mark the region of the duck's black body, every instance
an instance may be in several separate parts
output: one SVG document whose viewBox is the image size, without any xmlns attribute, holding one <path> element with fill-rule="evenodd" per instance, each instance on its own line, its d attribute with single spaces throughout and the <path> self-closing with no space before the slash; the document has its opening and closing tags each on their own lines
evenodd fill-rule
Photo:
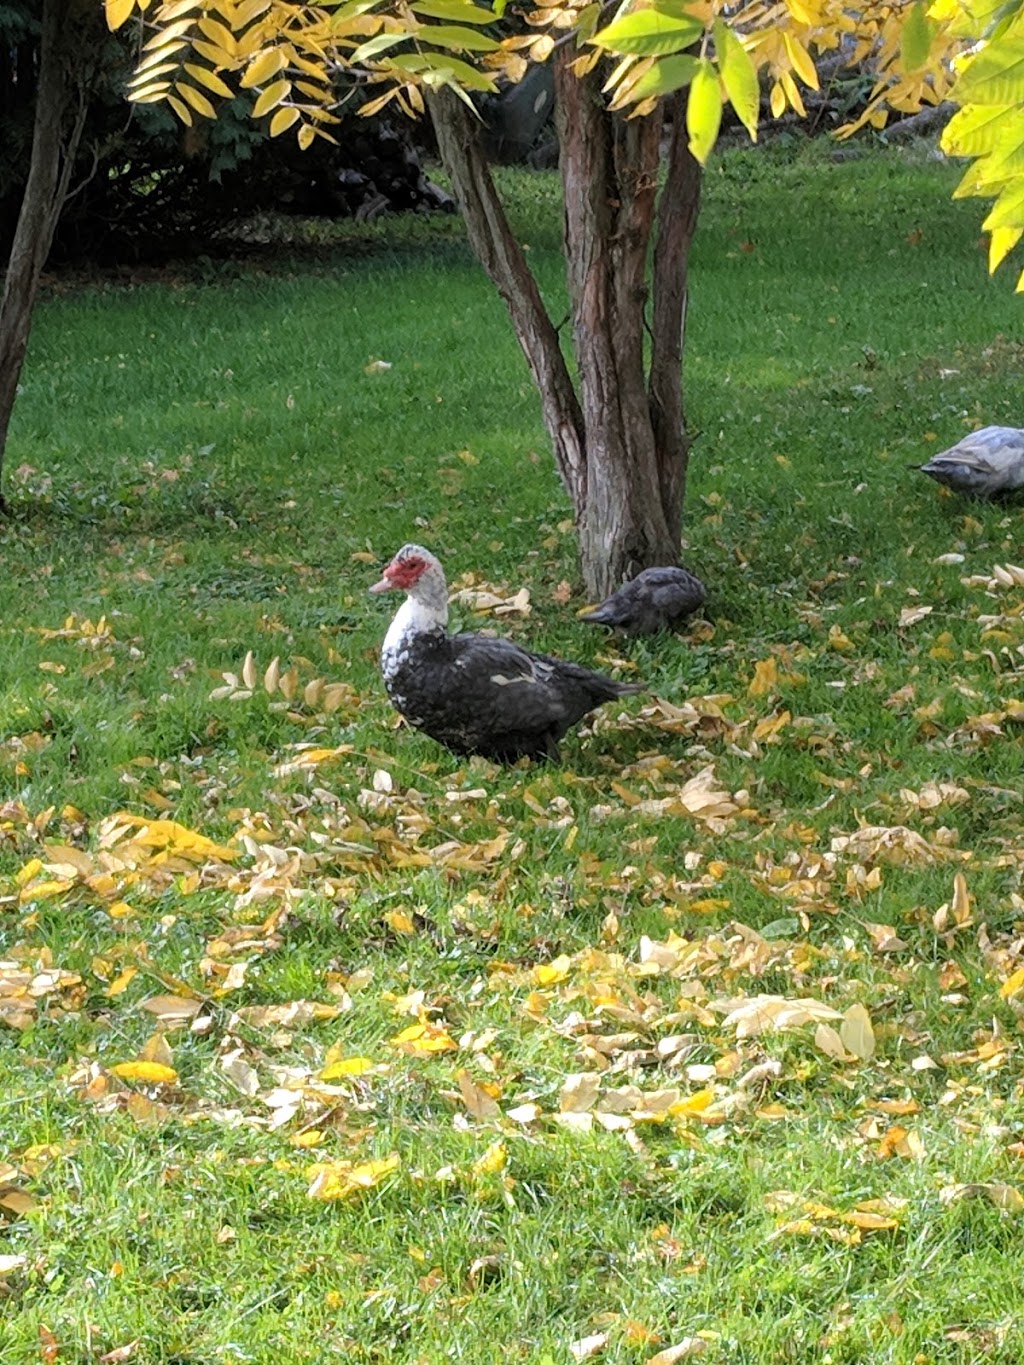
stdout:
<svg viewBox="0 0 1024 1365">
<path fill-rule="evenodd" d="M 674 627 L 703 606 L 706 594 L 703 583 L 687 569 L 665 566 L 645 569 L 615 592 L 591 613 L 580 618 L 583 622 L 604 625 L 634 635 L 652 634 Z"/>
<path fill-rule="evenodd" d="M 405 546 L 395 557 L 375 591 L 401 586 L 410 594 L 392 622 L 382 649 L 381 668 L 390 700 L 408 722 L 458 754 L 479 754 L 498 762 L 512 762 L 519 758 L 557 759 L 559 741 L 574 724 L 606 701 L 643 690 L 640 684 L 623 684 L 571 662 L 529 652 L 508 640 L 472 634 L 447 635 L 447 592 L 440 564 L 420 546 Z"/>
</svg>

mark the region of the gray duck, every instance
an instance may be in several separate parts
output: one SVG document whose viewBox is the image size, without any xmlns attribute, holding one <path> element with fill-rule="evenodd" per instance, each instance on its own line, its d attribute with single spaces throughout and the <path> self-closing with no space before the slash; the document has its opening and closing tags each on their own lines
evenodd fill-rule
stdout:
<svg viewBox="0 0 1024 1365">
<path fill-rule="evenodd" d="M 705 603 L 706 591 L 701 580 L 684 568 L 664 566 L 647 568 L 627 582 L 590 613 L 579 618 L 585 623 L 604 625 L 632 635 L 648 635 L 673 628 L 699 609 Z"/>
<path fill-rule="evenodd" d="M 982 498 L 992 498 L 1024 487 L 1024 430 L 993 425 L 975 431 L 953 446 L 937 454 L 924 464 L 912 466 L 954 491 Z"/>
</svg>

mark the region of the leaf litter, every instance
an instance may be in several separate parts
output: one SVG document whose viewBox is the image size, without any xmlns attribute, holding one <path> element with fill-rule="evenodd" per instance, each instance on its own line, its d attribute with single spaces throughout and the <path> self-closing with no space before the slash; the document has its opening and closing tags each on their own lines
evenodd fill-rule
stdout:
<svg viewBox="0 0 1024 1365">
<path fill-rule="evenodd" d="M 957 1070 L 990 1077 L 1017 1049 L 1011 1038 L 977 1030 L 971 1045 L 927 1057 L 928 1036 L 893 1009 L 917 969 L 926 966 L 919 929 L 978 935 L 991 993 L 1012 1011 L 1024 993 L 1024 939 L 986 928 L 968 888 L 981 863 L 952 824 L 933 823 L 975 800 L 968 785 L 939 778 L 891 793 L 905 824 L 857 819 L 822 836 L 769 797 L 756 766 L 784 745 L 809 746 L 824 762 L 837 744 L 828 720 L 779 704 L 806 685 L 806 657 L 784 649 L 756 662 L 745 694 L 651 701 L 630 715 L 600 714 L 592 729 L 642 733 L 654 745 L 605 784 L 528 771 L 501 780 L 484 764 L 437 779 L 316 733 L 270 759 L 266 808 L 237 807 L 216 821 L 216 837 L 173 819 L 173 799 L 155 817 L 124 809 L 90 824 L 73 810 L 33 812 L 15 801 L 0 811 L 0 829 L 24 857 L 6 895 L 24 934 L 0 962 L 0 1023 L 24 1032 L 44 1012 L 50 1021 L 116 1010 L 140 1039 L 134 1055 L 105 1044 L 98 1056 L 67 1054 L 62 1083 L 78 1104 L 146 1126 L 178 1122 L 248 1129 L 282 1144 L 280 1163 L 315 1202 L 344 1203 L 425 1181 L 494 1193 L 514 1207 L 519 1144 L 549 1140 L 624 1142 L 645 1167 L 655 1169 L 668 1141 L 690 1151 L 803 1119 L 802 1087 L 834 1081 L 860 1098 L 835 1140 L 880 1165 L 928 1160 L 926 1135 L 900 1122 L 926 1102 L 928 1069 L 946 1068 L 945 1108 L 973 1124 L 977 1098 Z M 374 954 L 321 972 L 314 997 L 260 998 L 260 963 L 285 951 L 296 924 L 316 904 L 347 918 L 366 893 L 423 874 L 459 891 L 443 933 L 494 945 L 496 915 L 528 923 L 534 911 L 516 896 L 517 876 L 553 832 L 575 861 L 583 902 L 612 904 L 592 942 L 550 953 L 540 940 L 509 961 L 493 954 L 463 981 L 464 1001 L 426 978 L 389 997 Z M 259 666 L 252 651 L 211 695 L 211 705 L 269 705 L 307 732 L 357 715 L 365 702 L 353 689 L 277 659 Z M 776 1192 L 764 1205 L 778 1238 L 820 1237 L 854 1250 L 865 1237 L 898 1232 L 908 1205 L 897 1195 L 849 1202 L 838 1192 Z M 421 1171 L 386 1146 L 389 1095 L 414 1079 L 433 1096 L 427 1119 L 483 1139 L 453 1166 Z M 60 906 L 101 916 L 110 943 L 88 963 L 58 961 L 41 936 L 42 912 Z M 862 910 L 899 878 L 926 870 L 952 878 L 948 900 L 892 926 L 866 918 Z M 434 928 L 433 912 L 407 893 L 376 911 L 378 930 L 402 943 Z M 184 967 L 163 962 L 160 921 L 189 916 L 192 902 L 203 907 L 200 949 Z M 469 582 L 458 591 L 468 610 L 526 615 L 530 597 Z M 21 1156 L 0 1188 L 0 1208 L 17 1218 L 36 1205 L 31 1162 Z M 982 1197 L 1002 1212 L 1018 1212 L 1020 1196 L 1009 1181 L 944 1186 L 945 1202 Z M 623 1334 L 640 1345 L 647 1328 L 617 1321 L 572 1343 L 573 1358 L 590 1359 Z M 58 637 L 95 651 L 117 646 L 106 622 L 68 620 Z M 591 852 L 589 830 L 611 822 L 636 867 Z M 705 1354 L 716 1334 L 686 1335 L 648 1358 L 662 1363 Z M 665 928 L 658 936 L 630 931 L 626 903 L 659 908 Z M 1016 714 L 1013 703 L 948 732 L 949 738 L 997 729 Z M 175 1059 L 175 1037 L 197 1040 L 209 1064 L 203 1075 Z M 780 906 L 758 929 L 741 919 L 732 902 Z M 543 1080 L 516 1059 L 536 1052 L 542 1037 L 548 1062 Z M 663 829 L 683 853 L 654 857 Z M 968 982 L 952 963 L 947 994 Z M 917 608 L 902 624 L 923 627 L 928 612 Z M 850 639 L 830 636 L 835 653 L 850 655 Z M 474 1000 L 484 1011 L 470 1028 L 464 1016 Z"/>
</svg>

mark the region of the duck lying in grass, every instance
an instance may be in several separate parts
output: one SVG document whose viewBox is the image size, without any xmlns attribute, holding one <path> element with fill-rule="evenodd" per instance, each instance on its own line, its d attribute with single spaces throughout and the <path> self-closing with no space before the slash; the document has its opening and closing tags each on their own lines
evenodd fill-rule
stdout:
<svg viewBox="0 0 1024 1365">
<path fill-rule="evenodd" d="M 1009 493 L 1024 487 L 1024 430 L 999 426 L 989 426 L 972 433 L 955 445 L 941 452 L 922 465 L 912 466 L 954 491 L 982 498 L 990 498 Z"/>
<path fill-rule="evenodd" d="M 626 583 L 591 612 L 578 618 L 586 623 L 599 624 L 620 630 L 630 635 L 647 635 L 670 629 L 680 624 L 703 605 L 706 595 L 704 584 L 687 569 L 665 566 L 646 568 Z"/>
</svg>

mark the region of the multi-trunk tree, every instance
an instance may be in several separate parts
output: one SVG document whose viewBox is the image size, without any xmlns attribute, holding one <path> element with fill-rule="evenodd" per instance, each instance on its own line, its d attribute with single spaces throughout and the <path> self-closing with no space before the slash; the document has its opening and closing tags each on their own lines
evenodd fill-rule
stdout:
<svg viewBox="0 0 1024 1365">
<path fill-rule="evenodd" d="M 515 13 L 463 0 L 104 0 L 109 24 L 117 28 L 137 14 L 149 30 L 131 88 L 135 101 L 167 101 L 185 122 L 217 116 L 217 104 L 246 89 L 254 93 L 253 115 L 268 120 L 272 136 L 294 130 L 302 146 L 332 134 L 340 70 L 380 90 L 361 110 L 368 115 L 392 102 L 412 116 L 430 112 L 474 249 L 504 300 L 537 386 L 558 470 L 576 511 L 582 572 L 590 595 L 599 596 L 646 565 L 675 562 L 679 552 L 689 444 L 681 387 L 688 255 L 697 219 L 701 167 L 713 148 L 726 102 L 755 137 L 764 85 L 772 115 L 804 110 L 800 88 L 817 87 L 816 57 L 838 50 L 851 65 L 870 60 L 879 82 L 859 123 L 884 124 L 889 109 L 910 112 L 949 96 L 963 104 L 944 135 L 948 151 L 976 158 L 958 193 L 997 197 L 990 218 L 993 269 L 1024 232 L 1024 0 L 995 5 L 993 0 L 738 0 L 535 0 L 536 9 Z M 556 327 L 503 211 L 480 142 L 472 95 L 521 78 L 530 63 L 553 62 L 565 215 L 564 232 L 571 335 Z M 970 54 L 957 74 L 958 53 Z"/>
</svg>

